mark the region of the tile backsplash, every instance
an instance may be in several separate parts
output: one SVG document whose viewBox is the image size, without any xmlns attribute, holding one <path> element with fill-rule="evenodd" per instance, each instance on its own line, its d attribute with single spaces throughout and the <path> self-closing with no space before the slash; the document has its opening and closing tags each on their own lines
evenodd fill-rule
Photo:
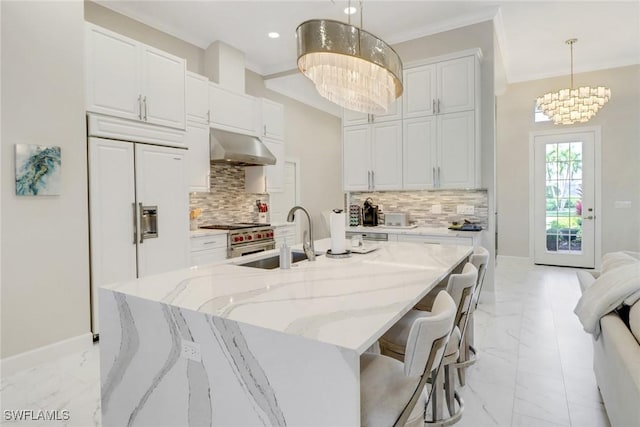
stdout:
<svg viewBox="0 0 640 427">
<path fill-rule="evenodd" d="M 486 229 L 488 225 L 488 202 L 486 190 L 438 190 L 434 191 L 399 191 L 377 192 L 351 192 L 347 198 L 347 203 L 362 206 L 366 198 L 371 198 L 376 205 L 383 205 L 383 213 L 392 212 L 402 212 L 410 214 L 410 220 L 421 226 L 448 226 L 454 221 L 461 222 L 465 219 L 478 223 Z M 457 214 L 458 205 L 474 206 L 474 214 Z M 434 205 L 441 205 L 441 213 L 431 213 Z"/>
<path fill-rule="evenodd" d="M 211 164 L 211 172 L 210 193 L 190 193 L 190 209 L 200 208 L 202 211 L 201 215 L 197 220 L 198 225 L 230 223 L 239 222 L 258 222 L 258 209 L 256 205 L 256 200 L 260 200 L 269 204 L 269 194 L 254 194 L 245 192 L 245 176 L 244 167 L 240 166 L 224 164 Z"/>
</svg>

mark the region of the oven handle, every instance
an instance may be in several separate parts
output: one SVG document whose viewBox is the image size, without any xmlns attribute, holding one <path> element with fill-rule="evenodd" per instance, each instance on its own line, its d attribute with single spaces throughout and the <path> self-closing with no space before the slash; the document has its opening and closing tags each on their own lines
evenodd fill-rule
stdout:
<svg viewBox="0 0 640 427">
<path fill-rule="evenodd" d="M 228 249 L 229 258 L 244 256 L 266 251 L 268 250 L 275 249 L 275 242 L 272 241 L 267 243 L 261 242 L 254 244 L 232 247 Z"/>
</svg>

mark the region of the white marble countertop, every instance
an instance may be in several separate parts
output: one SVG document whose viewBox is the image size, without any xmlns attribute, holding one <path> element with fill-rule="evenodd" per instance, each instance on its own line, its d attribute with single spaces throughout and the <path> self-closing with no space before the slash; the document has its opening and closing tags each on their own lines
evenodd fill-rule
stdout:
<svg viewBox="0 0 640 427">
<path fill-rule="evenodd" d="M 204 313 L 339 346 L 362 353 L 472 251 L 471 246 L 443 245 L 427 245 L 416 243 L 381 242 L 377 250 L 365 255 L 355 254 L 345 259 L 333 259 L 319 255 L 315 262 L 303 261 L 295 264 L 288 270 L 267 270 L 233 265 L 277 254 L 276 250 L 239 258 L 233 258 L 217 264 L 195 267 L 104 286 L 108 289 L 144 299 Z M 325 252 L 330 246 L 330 239 L 316 241 L 316 252 Z"/>
<path fill-rule="evenodd" d="M 215 235 L 228 234 L 228 230 L 210 229 L 199 229 L 197 230 L 191 230 L 190 233 L 190 237 L 192 238 L 199 237 L 203 237 Z"/>
<path fill-rule="evenodd" d="M 467 237 L 479 234 L 482 232 L 474 231 L 451 230 L 445 227 L 434 227 L 420 226 L 412 228 L 386 227 L 388 226 L 382 226 L 369 227 L 359 226 L 355 227 L 351 226 L 346 227 L 346 232 L 359 232 L 382 233 L 397 234 L 420 235 L 444 236 L 461 237 Z"/>
</svg>

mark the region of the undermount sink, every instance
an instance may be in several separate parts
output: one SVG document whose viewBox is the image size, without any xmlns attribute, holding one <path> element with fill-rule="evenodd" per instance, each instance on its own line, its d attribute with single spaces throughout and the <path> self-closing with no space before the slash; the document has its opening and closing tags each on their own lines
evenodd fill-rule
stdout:
<svg viewBox="0 0 640 427">
<path fill-rule="evenodd" d="M 264 269 L 275 269 L 280 267 L 280 259 L 279 255 L 274 255 L 267 258 L 260 259 L 236 265 L 241 266 Z M 307 259 L 306 253 L 297 251 L 292 251 L 291 255 L 292 255 L 291 260 L 292 264 L 302 261 Z M 316 253 L 316 257 L 321 254 Z"/>
</svg>

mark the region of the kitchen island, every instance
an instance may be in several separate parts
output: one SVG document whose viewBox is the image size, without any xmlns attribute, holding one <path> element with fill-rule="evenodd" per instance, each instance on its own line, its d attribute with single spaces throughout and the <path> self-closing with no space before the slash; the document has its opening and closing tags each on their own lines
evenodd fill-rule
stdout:
<svg viewBox="0 0 640 427">
<path fill-rule="evenodd" d="M 102 422 L 104 426 L 144 425 L 153 426 L 217 425 L 224 426 L 281 425 L 360 426 L 359 356 L 434 286 L 470 255 L 472 248 L 468 246 L 385 242 L 374 252 L 342 259 L 319 256 L 315 262 L 302 261 L 285 270 L 265 270 L 235 265 L 271 255 L 266 253 L 228 260 L 224 263 L 195 267 L 110 285 L 100 289 Z M 318 252 L 328 249 L 329 239 L 316 242 Z"/>
</svg>

